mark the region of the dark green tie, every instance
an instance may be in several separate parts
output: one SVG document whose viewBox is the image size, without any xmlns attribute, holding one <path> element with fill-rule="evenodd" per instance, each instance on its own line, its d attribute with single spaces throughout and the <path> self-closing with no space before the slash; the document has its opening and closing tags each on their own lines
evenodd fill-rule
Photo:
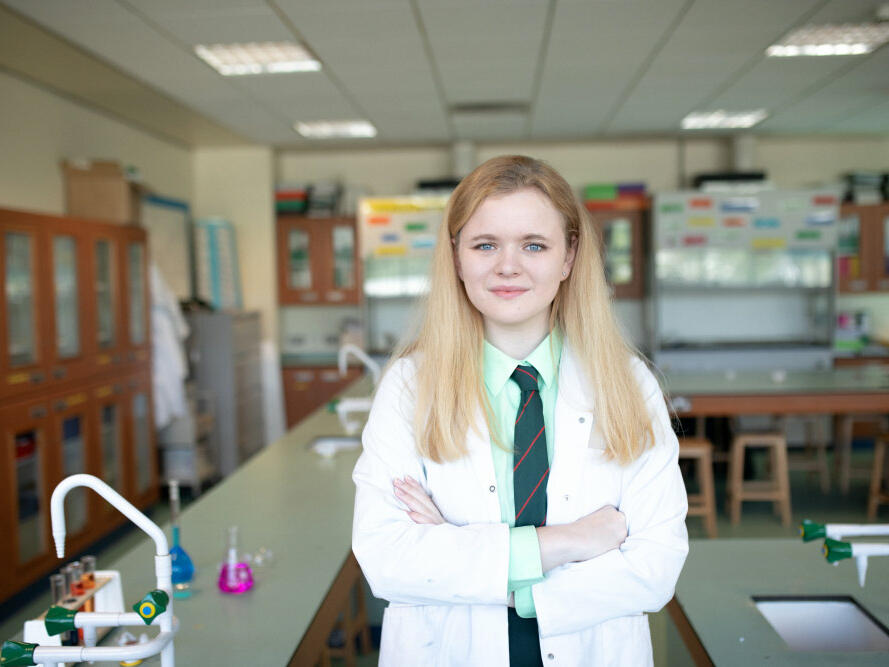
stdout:
<svg viewBox="0 0 889 667">
<path fill-rule="evenodd" d="M 513 480 L 515 507 L 515 526 L 540 526 L 546 522 L 546 485 L 549 469 L 542 403 L 537 384 L 538 373 L 533 366 L 525 365 L 516 368 L 511 377 L 519 386 L 521 393 L 514 431 L 514 463 Z M 542 667 L 538 628 L 536 618 L 521 618 L 514 609 L 508 608 L 509 659 L 511 667 Z"/>
<path fill-rule="evenodd" d="M 542 402 L 537 384 L 538 373 L 532 365 L 517 366 L 511 377 L 519 386 L 521 393 L 514 434 L 514 474 L 515 526 L 543 526 L 546 518 L 546 485 L 549 469 L 546 438 Z"/>
</svg>

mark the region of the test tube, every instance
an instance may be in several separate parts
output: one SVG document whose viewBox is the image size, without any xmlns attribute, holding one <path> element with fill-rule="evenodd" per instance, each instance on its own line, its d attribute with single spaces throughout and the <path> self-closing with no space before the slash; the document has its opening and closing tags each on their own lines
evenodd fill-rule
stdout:
<svg viewBox="0 0 889 667">
<path fill-rule="evenodd" d="M 73 569 L 71 564 L 68 564 L 62 567 L 61 572 L 65 580 L 66 600 L 72 595 L 71 590 L 73 586 L 74 580 Z"/>
<path fill-rule="evenodd" d="M 82 596 L 85 592 L 85 588 L 82 579 L 82 566 L 80 561 L 73 561 L 70 565 L 71 570 L 70 591 L 73 596 Z"/>
<path fill-rule="evenodd" d="M 62 602 L 67 596 L 67 591 L 66 580 L 64 575 L 60 573 L 50 575 L 51 598 L 52 604 L 57 604 Z"/>
<path fill-rule="evenodd" d="M 89 555 L 85 555 L 81 561 L 83 570 L 81 578 L 85 588 L 90 589 L 95 588 L 95 572 L 96 560 L 95 556 Z"/>
</svg>

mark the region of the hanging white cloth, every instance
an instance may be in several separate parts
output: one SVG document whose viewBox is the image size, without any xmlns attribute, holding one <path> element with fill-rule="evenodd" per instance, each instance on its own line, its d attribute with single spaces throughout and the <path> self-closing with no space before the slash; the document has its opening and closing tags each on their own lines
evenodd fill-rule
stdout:
<svg viewBox="0 0 889 667">
<path fill-rule="evenodd" d="M 189 333 L 189 327 L 182 314 L 178 300 L 163 278 L 157 266 L 152 262 L 150 267 L 151 317 L 153 355 L 152 373 L 155 425 L 157 429 L 161 429 L 177 417 L 185 415 L 188 409 L 185 393 L 185 380 L 188 374 L 188 366 L 184 343 Z"/>
</svg>

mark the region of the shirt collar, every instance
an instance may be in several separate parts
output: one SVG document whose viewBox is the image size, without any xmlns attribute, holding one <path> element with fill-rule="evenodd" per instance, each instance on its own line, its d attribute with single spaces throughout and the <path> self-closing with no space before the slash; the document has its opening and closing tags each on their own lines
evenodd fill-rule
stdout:
<svg viewBox="0 0 889 667">
<path fill-rule="evenodd" d="M 494 396 L 498 395 L 509 380 L 517 365 L 522 364 L 530 364 L 538 371 L 539 379 L 545 387 L 552 386 L 555 380 L 562 349 L 562 338 L 558 329 L 554 329 L 524 360 L 515 360 L 485 340 L 483 365 L 485 385 L 490 395 Z M 552 353 L 549 347 L 552 343 Z"/>
</svg>

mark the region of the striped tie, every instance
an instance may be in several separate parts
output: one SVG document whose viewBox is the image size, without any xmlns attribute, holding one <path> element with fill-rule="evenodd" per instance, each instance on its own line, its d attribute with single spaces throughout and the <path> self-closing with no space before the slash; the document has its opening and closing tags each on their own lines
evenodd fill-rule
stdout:
<svg viewBox="0 0 889 667">
<path fill-rule="evenodd" d="M 546 516 L 546 483 L 549 472 L 547 448 L 542 403 L 537 383 L 538 373 L 533 366 L 517 366 L 510 378 L 519 385 L 521 393 L 514 434 L 514 474 L 515 526 L 540 526 L 544 524 Z"/>
<path fill-rule="evenodd" d="M 514 433 L 514 463 L 513 480 L 515 507 L 515 526 L 540 526 L 546 522 L 546 484 L 549 472 L 547 447 L 542 404 L 537 383 L 538 373 L 532 365 L 517 366 L 511 377 L 519 386 L 521 393 Z M 508 631 L 510 667 L 543 667 L 540 649 L 537 619 L 519 617 L 514 608 L 507 608 Z"/>
</svg>

